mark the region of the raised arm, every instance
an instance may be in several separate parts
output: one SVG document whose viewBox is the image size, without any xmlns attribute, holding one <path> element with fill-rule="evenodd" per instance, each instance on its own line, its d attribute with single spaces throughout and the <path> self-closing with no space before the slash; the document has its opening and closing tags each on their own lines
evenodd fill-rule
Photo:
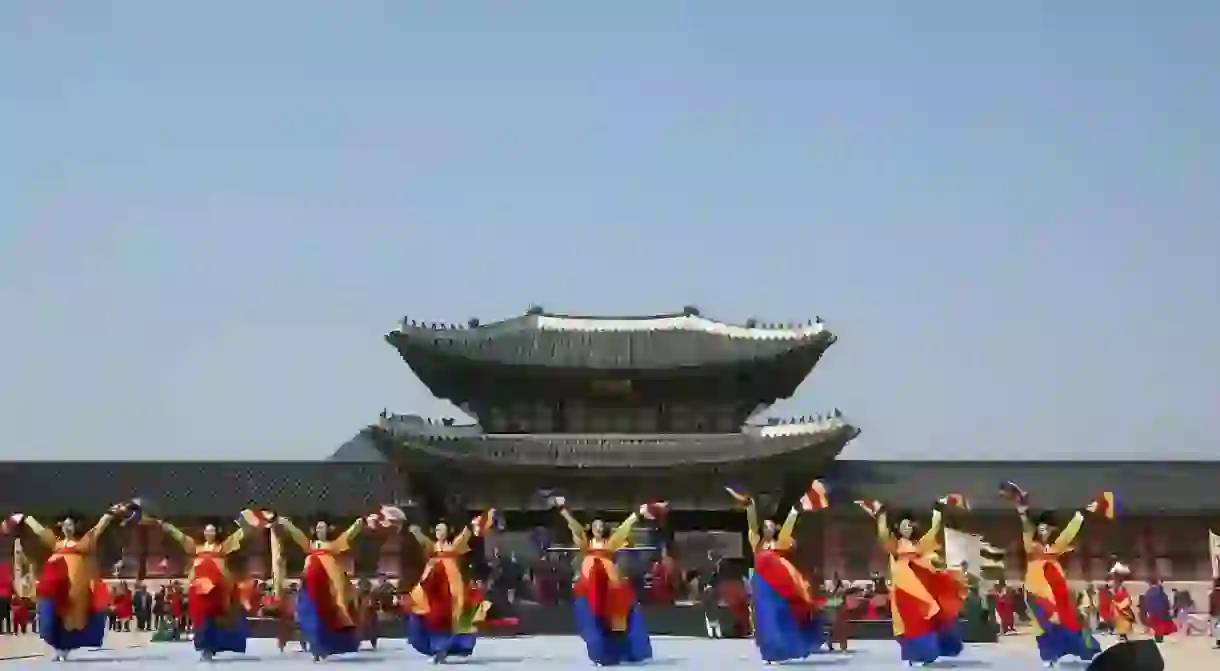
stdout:
<svg viewBox="0 0 1220 671">
<path fill-rule="evenodd" d="M 434 541 L 426 535 L 418 525 L 412 525 L 407 528 L 409 532 L 420 545 L 426 555 L 431 555 L 435 547 Z"/>
<path fill-rule="evenodd" d="M 287 537 L 289 539 L 303 550 L 307 552 L 311 551 L 311 542 L 307 535 L 287 518 L 277 518 L 277 525 L 278 529 L 282 530 Z"/>
<path fill-rule="evenodd" d="M 943 515 L 940 509 L 934 509 L 929 527 L 925 533 L 920 537 L 917 543 L 918 549 L 924 553 L 928 553 L 936 551 L 940 546 L 940 536 L 943 526 Z"/>
<path fill-rule="evenodd" d="M 110 511 L 101 516 L 97 523 L 82 536 L 78 542 L 78 546 L 83 545 L 86 552 L 92 549 L 101 535 L 108 527 L 114 519 L 114 515 Z"/>
<path fill-rule="evenodd" d="M 466 554 L 470 549 L 470 544 L 473 534 L 470 525 L 466 525 L 453 540 L 452 545 L 452 552 L 459 554 Z"/>
<path fill-rule="evenodd" d="M 345 552 L 349 550 L 353 541 L 365 527 L 366 523 L 364 518 L 358 518 L 341 533 L 331 543 L 331 548 L 336 552 Z"/>
<path fill-rule="evenodd" d="M 567 508 L 560 508 L 559 513 L 564 519 L 572 536 L 574 546 L 582 550 L 586 548 L 588 543 L 587 535 L 583 526 L 570 512 Z"/>
<path fill-rule="evenodd" d="M 606 544 L 608 549 L 612 551 L 616 551 L 628 545 L 630 541 L 630 535 L 639 518 L 638 513 L 632 513 L 620 523 L 608 539 Z"/>
<path fill-rule="evenodd" d="M 172 539 L 181 546 L 184 551 L 189 555 L 194 555 L 196 551 L 196 543 L 192 538 L 175 526 L 160 519 L 159 524 L 164 532 Z"/>
<path fill-rule="evenodd" d="M 747 519 L 748 531 L 748 540 L 752 551 L 757 551 L 761 540 L 761 536 L 757 506 L 752 497 L 747 503 L 745 509 Z"/>
<path fill-rule="evenodd" d="M 1082 528 L 1084 520 L 1083 512 L 1077 511 L 1067 525 L 1062 529 L 1053 543 L 1052 548 L 1054 552 L 1059 553 L 1067 551 L 1072 545 Z"/>
<path fill-rule="evenodd" d="M 224 555 L 228 555 L 233 553 L 240 549 L 241 545 L 245 538 L 246 532 L 244 527 L 240 527 L 227 536 L 221 544 L 220 553 Z"/>
<path fill-rule="evenodd" d="M 779 550 L 786 550 L 791 548 L 796 544 L 793 536 L 796 524 L 800 514 L 800 510 L 794 506 L 789 512 L 777 533 L 775 541 L 775 547 Z"/>
<path fill-rule="evenodd" d="M 881 510 L 875 515 L 877 537 L 883 550 L 890 554 L 894 554 L 897 549 L 897 541 L 890 532 L 886 510 Z"/>
<path fill-rule="evenodd" d="M 23 522 L 45 546 L 53 550 L 58 542 L 58 539 L 55 534 L 46 528 L 34 518 L 30 516 L 24 516 Z"/>
<path fill-rule="evenodd" d="M 1020 519 L 1023 548 L 1028 549 L 1034 544 L 1035 538 L 1035 526 L 1028 516 L 1028 509 L 1024 507 L 1018 507 L 1017 511 Z"/>
</svg>

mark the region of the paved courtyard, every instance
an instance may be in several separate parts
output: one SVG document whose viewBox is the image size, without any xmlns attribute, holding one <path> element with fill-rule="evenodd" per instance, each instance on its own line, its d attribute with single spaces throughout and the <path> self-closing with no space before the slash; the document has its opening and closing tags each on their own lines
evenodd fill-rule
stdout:
<svg viewBox="0 0 1220 671">
<path fill-rule="evenodd" d="M 564 637 L 480 640 L 475 656 L 467 660 L 455 660 L 450 667 L 558 670 L 591 668 L 579 639 Z M 749 640 L 706 640 L 675 638 L 656 638 L 654 642 L 655 659 L 648 665 L 659 669 L 711 671 L 764 668 Z M 198 668 L 197 657 L 190 643 L 170 643 L 118 650 L 78 651 L 66 667 L 76 669 L 101 668 L 114 669 L 143 668 Z M 828 653 L 783 665 L 801 668 L 837 668 L 865 671 L 893 670 L 900 667 L 895 643 L 883 641 L 858 641 L 850 653 Z M 1030 645 L 971 645 L 960 658 L 939 663 L 939 668 L 1016 670 L 1032 670 L 1040 667 Z M 224 656 L 216 660 L 216 666 L 250 667 L 266 665 L 279 669 L 317 669 L 309 655 L 295 650 L 281 655 L 271 640 L 254 640 L 247 656 Z M 354 665 L 360 668 L 403 668 L 411 666 L 431 668 L 431 662 L 406 647 L 402 640 L 389 640 L 379 650 L 333 658 L 326 665 Z M 44 658 L 28 658 L 0 662 L 0 668 L 64 669 L 65 665 L 55 664 Z M 1062 668 L 1084 669 L 1086 665 L 1068 662 Z"/>
</svg>

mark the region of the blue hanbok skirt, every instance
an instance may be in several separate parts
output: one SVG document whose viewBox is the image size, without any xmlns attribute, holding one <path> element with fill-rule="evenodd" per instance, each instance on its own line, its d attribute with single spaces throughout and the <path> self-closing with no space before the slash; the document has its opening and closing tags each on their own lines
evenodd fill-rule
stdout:
<svg viewBox="0 0 1220 671">
<path fill-rule="evenodd" d="M 826 638 L 826 626 L 821 617 L 816 615 L 804 623 L 798 623 L 787 603 L 768 583 L 756 573 L 751 576 L 751 585 L 754 614 L 755 642 L 764 661 L 773 662 L 802 659 L 811 655 L 824 645 Z"/>
<path fill-rule="evenodd" d="M 600 619 L 593 612 L 587 600 L 583 597 L 577 597 L 574 606 L 575 623 L 579 634 L 585 643 L 590 661 L 603 666 L 611 666 L 627 663 L 638 663 L 651 659 L 653 655 L 650 638 L 638 603 L 633 605 L 628 616 L 626 631 L 616 632 L 608 630 Z"/>
<path fill-rule="evenodd" d="M 83 648 L 96 648 L 102 646 L 106 627 L 106 616 L 102 613 L 91 613 L 84 628 L 80 630 L 70 631 L 63 628 L 60 618 L 56 613 L 54 604 L 48 599 L 38 599 L 36 610 L 40 638 L 54 650 L 67 651 Z"/>
<path fill-rule="evenodd" d="M 359 651 L 361 641 L 359 630 L 355 627 L 338 630 L 326 629 L 318 615 L 316 606 L 312 601 L 306 590 L 302 589 L 297 593 L 296 612 L 302 639 L 309 645 L 309 652 L 322 657 Z"/>
</svg>

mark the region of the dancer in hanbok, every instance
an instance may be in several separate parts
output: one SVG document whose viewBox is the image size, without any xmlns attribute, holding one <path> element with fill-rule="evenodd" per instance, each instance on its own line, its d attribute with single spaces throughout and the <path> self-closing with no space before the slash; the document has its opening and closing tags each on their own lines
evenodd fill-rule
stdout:
<svg viewBox="0 0 1220 671">
<path fill-rule="evenodd" d="M 1110 613 L 1113 631 L 1121 641 L 1127 641 L 1133 631 L 1136 619 L 1134 603 L 1129 592 L 1126 587 L 1125 582 L 1130 576 L 1130 571 L 1124 564 L 1116 563 L 1110 570 L 1110 576 L 1112 588 L 1112 597 Z"/>
<path fill-rule="evenodd" d="M 653 653 L 650 638 L 634 591 L 625 576 L 620 575 L 614 562 L 616 553 L 629 545 L 631 532 L 640 519 L 654 519 L 664 512 L 664 504 L 643 505 L 639 512 L 631 514 L 608 535 L 605 521 L 594 519 L 587 530 L 569 511 L 563 497 L 554 497 L 551 502 L 566 522 L 571 532 L 574 545 L 580 554 L 580 568 L 574 591 L 574 613 L 577 630 L 585 644 L 589 660 L 598 666 L 613 666 L 625 663 L 637 663 L 652 659 Z"/>
<path fill-rule="evenodd" d="M 1099 644 L 1080 621 L 1061 561 L 1062 557 L 1073 550 L 1073 543 L 1083 527 L 1085 516 L 1079 511 L 1063 526 L 1048 512 L 1032 519 L 1029 513 L 1028 495 L 1012 482 L 1001 484 L 1001 495 L 1014 501 L 1022 526 L 1022 539 L 1027 559 L 1025 586 L 1040 657 L 1047 668 L 1054 667 L 1062 657 L 1074 656 L 1088 662 L 1101 651 Z M 1112 518 L 1115 510 L 1114 495 L 1108 491 L 1086 506 L 1085 511 Z"/>
<path fill-rule="evenodd" d="M 230 556 L 238 551 L 246 537 L 245 526 L 240 525 L 233 532 L 221 538 L 221 521 L 212 521 L 205 524 L 202 533 L 202 540 L 198 541 L 167 521 L 145 518 L 161 527 L 167 535 L 180 545 L 192 562 L 187 578 L 187 608 L 193 632 L 193 645 L 203 661 L 211 661 L 219 652 L 245 653 L 249 634 L 249 627 L 240 587 L 228 565 Z M 243 511 L 241 524 L 264 523 L 253 511 Z"/>
<path fill-rule="evenodd" d="M 296 595 L 296 614 L 302 641 L 317 662 L 335 655 L 359 651 L 360 639 L 356 614 L 352 612 L 351 580 L 339 564 L 340 557 L 351 550 L 352 541 L 363 531 L 373 524 L 371 519 L 362 518 L 354 521 L 339 535 L 332 538 L 333 526 L 325 519 L 319 519 L 315 524 L 313 541 L 287 518 L 277 517 L 273 528 L 281 531 L 307 554 L 301 581 L 301 588 Z"/>
<path fill-rule="evenodd" d="M 464 578 L 459 561 L 462 556 L 469 553 L 474 539 L 490 532 L 495 513 L 494 509 L 476 518 L 454 537 L 450 537 L 450 527 L 442 521 L 433 528 L 434 538 L 430 538 L 415 524 L 408 529 L 424 550 L 427 560 L 419 581 L 408 594 L 407 641 L 418 652 L 432 658 L 434 663 L 443 663 L 450 657 L 468 657 L 473 653 L 476 643 L 478 625 L 485 619 L 490 606 L 480 586 Z"/>
<path fill-rule="evenodd" d="M 968 591 L 966 583 L 960 572 L 936 568 L 943 522 L 941 506 L 954 499 L 952 495 L 942 500 L 933 511 L 929 527 L 920 534 L 916 516 L 906 511 L 891 513 L 878 501 L 857 501 L 875 520 L 878 540 L 890 559 L 890 604 L 893 632 L 900 646 L 901 657 L 909 666 L 930 665 L 941 657 L 955 657 L 963 651 L 963 645 L 958 625 L 958 617 Z"/>
<path fill-rule="evenodd" d="M 127 513 L 126 503 L 113 506 L 91 529 L 78 537 L 77 530 L 82 517 L 75 513 L 65 514 L 59 523 L 60 537 L 32 517 L 18 514 L 8 518 L 6 526 L 14 530 L 24 524 L 53 553 L 44 565 L 37 586 L 37 619 L 39 636 L 52 648 L 54 661 L 66 661 L 71 651 L 81 648 L 101 648 L 106 628 L 106 615 L 104 607 L 100 608 L 94 593 L 97 570 L 95 553 L 100 536 L 117 517 Z"/>
<path fill-rule="evenodd" d="M 801 505 L 791 508 L 781 526 L 768 519 L 760 525 L 757 505 L 752 497 L 733 488 L 726 488 L 730 495 L 745 507 L 748 527 L 748 538 L 754 561 L 754 570 L 750 580 L 754 623 L 754 639 L 763 660 L 767 664 L 806 658 L 823 647 L 826 637 L 826 626 L 821 613 L 825 603 L 790 560 L 796 544 L 793 534 L 801 512 L 819 510 L 828 506 L 827 490 L 820 481 L 814 481 L 801 500 Z"/>
</svg>

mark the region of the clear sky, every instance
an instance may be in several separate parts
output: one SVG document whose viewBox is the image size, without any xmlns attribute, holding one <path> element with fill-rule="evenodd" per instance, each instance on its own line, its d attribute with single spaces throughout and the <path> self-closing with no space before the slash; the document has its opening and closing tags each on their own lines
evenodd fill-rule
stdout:
<svg viewBox="0 0 1220 671">
<path fill-rule="evenodd" d="M 382 411 L 446 414 L 381 337 L 402 316 L 454 322 L 514 316 L 536 302 L 555 312 L 657 313 L 695 304 L 710 317 L 794 321 L 822 315 L 841 338 L 811 378 L 778 412 L 801 415 L 839 407 L 865 431 L 847 453 L 854 457 L 1207 457 L 1220 446 L 1220 3 L 1074 2 L 518 2 L 512 3 L 292 2 L 7 2 L 0 11 L 0 458 L 319 458 L 329 453 Z"/>
</svg>

